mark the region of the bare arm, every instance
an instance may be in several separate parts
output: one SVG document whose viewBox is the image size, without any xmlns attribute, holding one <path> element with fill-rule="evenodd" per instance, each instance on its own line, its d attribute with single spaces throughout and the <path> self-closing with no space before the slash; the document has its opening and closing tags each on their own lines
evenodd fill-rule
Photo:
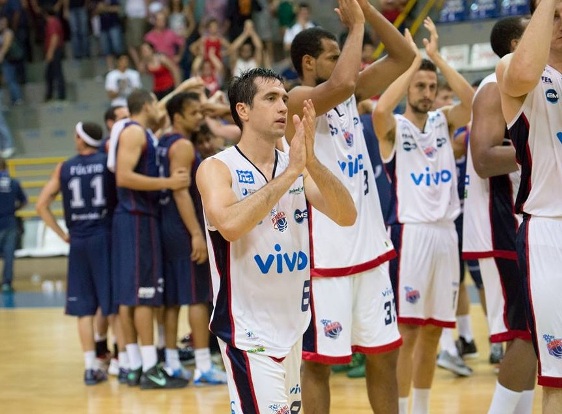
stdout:
<svg viewBox="0 0 562 414">
<path fill-rule="evenodd" d="M 60 180 L 59 180 L 62 163 L 59 163 L 55 169 L 49 180 L 43 188 L 38 198 L 36 205 L 36 211 L 41 218 L 49 228 L 53 230 L 60 238 L 66 242 L 70 240 L 69 236 L 59 225 L 55 217 L 50 208 L 50 206 L 60 191 Z"/>
<path fill-rule="evenodd" d="M 328 80 L 314 87 L 306 86 L 299 86 L 292 89 L 289 93 L 288 110 L 290 118 L 294 113 L 302 117 L 303 103 L 306 99 L 312 99 L 318 116 L 324 114 L 350 97 L 355 91 L 360 68 L 362 44 L 364 32 L 364 15 L 356 0 L 339 0 L 339 6 L 336 10 L 342 22 L 349 30 L 348 36 L 339 58 L 334 56 L 337 62 Z M 286 131 L 286 137 L 289 143 L 295 133 L 295 126 L 289 121 Z M 303 59 L 303 66 L 311 63 L 311 58 L 307 55 Z"/>
<path fill-rule="evenodd" d="M 458 128 L 464 126 L 470 121 L 474 91 L 471 85 L 467 82 L 465 78 L 453 68 L 443 59 L 438 50 L 438 36 L 436 28 L 432 20 L 429 17 L 424 20 L 424 25 L 430 33 L 430 40 L 423 39 L 424 46 L 429 57 L 441 72 L 460 101 L 458 104 L 441 108 L 447 119 L 450 131 L 453 131 Z"/>
<path fill-rule="evenodd" d="M 175 62 L 165 55 L 159 55 L 162 64 L 170 71 L 174 80 L 174 85 L 175 87 L 179 86 L 181 82 L 181 78 L 180 74 L 179 69 Z"/>
<path fill-rule="evenodd" d="M 47 51 L 45 55 L 45 59 L 47 62 L 51 62 L 54 56 L 55 51 L 58 43 L 59 41 L 59 36 L 58 34 L 54 34 L 51 38 Z"/>
<path fill-rule="evenodd" d="M 145 132 L 139 125 L 131 125 L 123 130 L 119 137 L 119 144 L 117 153 L 116 168 L 116 180 L 117 186 L 134 190 L 149 191 L 156 191 L 164 189 L 170 189 L 174 190 L 184 188 L 188 186 L 189 175 L 186 170 L 175 171 L 169 178 L 159 177 L 151 177 L 137 173 L 134 171 L 146 143 Z"/>
<path fill-rule="evenodd" d="M 190 233 L 192 242 L 192 250 L 191 259 L 199 264 L 205 262 L 208 254 L 205 241 L 205 237 L 199 223 L 192 198 L 188 190 L 184 188 L 173 191 L 173 197 L 184 225 Z M 186 139 L 182 139 L 177 141 L 170 149 L 169 153 L 170 165 L 170 174 L 183 169 L 191 170 L 195 156 L 195 151 L 192 143 Z"/>
<path fill-rule="evenodd" d="M 422 58 L 411 36 L 410 32 L 406 29 L 405 37 L 409 42 L 409 46 L 410 50 L 415 51 L 415 57 L 410 67 L 391 84 L 381 95 L 373 112 L 372 117 L 375 133 L 379 140 L 379 149 L 383 160 L 387 160 L 391 155 L 394 148 L 395 141 L 396 121 L 393 111 L 403 98 L 414 75 L 419 69 Z"/>
<path fill-rule="evenodd" d="M 5 29 L 4 32 L 4 36 L 1 48 L 0 49 L 0 62 L 1 64 L 4 60 L 6 55 L 12 44 L 14 37 L 13 31 L 9 29 Z"/>
<path fill-rule="evenodd" d="M 501 100 L 499 90 L 497 83 L 488 83 L 478 92 L 474 100 L 473 107 L 473 115 L 471 135 L 469 143 L 472 155 L 474 167 L 478 175 L 482 178 L 488 178 L 493 176 L 507 174 L 518 169 L 515 159 L 515 150 L 512 145 L 506 146 L 502 145 L 504 140 L 506 127 L 501 108 Z"/>
<path fill-rule="evenodd" d="M 365 16 L 366 21 L 370 24 L 388 52 L 387 56 L 374 62 L 362 71 L 359 76 L 355 93 L 358 101 L 368 98 L 381 92 L 410 66 L 415 56 L 413 52 L 409 47 L 407 39 L 367 0 L 358 0 Z"/>
</svg>

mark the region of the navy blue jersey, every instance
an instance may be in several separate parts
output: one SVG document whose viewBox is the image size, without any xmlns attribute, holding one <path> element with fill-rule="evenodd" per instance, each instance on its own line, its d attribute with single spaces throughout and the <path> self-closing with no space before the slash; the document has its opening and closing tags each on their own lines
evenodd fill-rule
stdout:
<svg viewBox="0 0 562 414">
<path fill-rule="evenodd" d="M 108 231 L 111 227 L 112 215 L 116 204 L 115 193 L 115 182 L 114 175 L 107 169 L 107 155 L 97 152 L 89 155 L 76 155 L 63 163 L 60 172 L 60 186 L 62 194 L 66 225 L 71 236 L 89 236 L 98 231 Z"/>
<path fill-rule="evenodd" d="M 170 177 L 170 162 L 168 154 L 169 150 L 175 142 L 182 139 L 186 139 L 183 135 L 175 133 L 170 133 L 163 136 L 159 141 L 157 151 L 161 177 Z M 173 198 L 172 190 L 162 190 L 160 193 L 160 199 L 162 215 L 162 219 L 183 226 L 183 222 Z M 194 161 L 192 165 L 191 174 L 192 180 L 189 188 L 189 192 L 194 204 L 199 222 L 203 227 L 203 218 L 201 198 L 195 182 L 195 177 L 197 169 L 201 161 L 200 155 L 196 151 Z"/>
<path fill-rule="evenodd" d="M 117 194 L 118 204 L 116 209 L 116 213 L 128 212 L 134 214 L 145 214 L 153 216 L 157 216 L 159 211 L 159 191 L 149 191 L 133 190 L 122 187 L 117 187 Z M 157 164 L 156 149 L 154 144 L 155 140 L 150 132 L 146 129 L 144 148 L 134 169 L 134 172 L 150 177 L 159 177 L 159 169 Z M 124 129 L 130 125 L 139 123 L 132 121 L 125 123 Z M 118 149 L 119 144 L 117 144 L 117 153 Z"/>
<path fill-rule="evenodd" d="M 390 183 L 383 165 L 380 154 L 378 140 L 375 134 L 373 126 L 371 114 L 364 114 L 360 116 L 361 123 L 362 122 L 364 135 L 369 155 L 374 173 L 383 216 L 386 224 L 388 221 L 391 193 L 390 188 Z"/>
<path fill-rule="evenodd" d="M 27 203 L 27 198 L 18 181 L 10 177 L 6 171 L 0 171 L 0 230 L 15 227 L 16 223 L 15 213 L 17 209 Z"/>
</svg>

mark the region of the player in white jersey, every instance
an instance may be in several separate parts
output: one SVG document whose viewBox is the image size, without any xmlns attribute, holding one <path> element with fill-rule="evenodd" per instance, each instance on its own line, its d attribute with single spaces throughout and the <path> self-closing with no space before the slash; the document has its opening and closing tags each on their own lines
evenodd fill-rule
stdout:
<svg viewBox="0 0 562 414">
<path fill-rule="evenodd" d="M 444 60 L 438 52 L 437 31 L 431 19 L 427 18 L 423 23 L 430 33 L 430 40 L 423 39 L 427 54 L 433 62 L 423 59 L 408 30 L 405 35 L 417 56 L 409 69 L 382 94 L 373 113 L 373 119 L 382 159 L 392 182 L 391 213 L 388 221 L 391 228 L 391 237 L 399 257 L 390 262 L 390 271 L 395 291 L 399 326 L 404 343 L 399 353 L 398 374 L 400 413 L 407 413 L 410 386 L 413 381 L 413 413 L 421 413 L 429 411 L 429 394 L 435 368 L 435 357 L 442 327 L 454 327 L 459 277 L 457 238 L 454 221 L 460 212 L 455 169 L 455 157 L 465 152 L 464 138 L 453 142 L 450 137 L 455 129 L 467 124 L 470 119 L 473 90 L 470 84 Z M 430 112 L 437 93 L 437 67 L 460 99 L 460 103 Z M 404 115 L 394 115 L 393 111 L 407 93 L 406 109 Z"/>
<path fill-rule="evenodd" d="M 312 230 L 311 258 L 312 290 L 312 322 L 303 340 L 303 408 L 309 414 L 330 412 L 329 381 L 332 364 L 344 364 L 350 362 L 353 351 L 366 354 L 366 377 L 368 396 L 374 412 L 397 412 L 396 357 L 401 341 L 396 322 L 393 292 L 388 273 L 387 261 L 395 254 L 384 225 L 373 172 L 355 103 L 378 94 L 407 68 L 413 57 L 403 36 L 366 0 L 340 0 L 338 11 L 341 21 L 350 31 L 341 51 L 334 35 L 321 28 L 311 28 L 303 31 L 296 36 L 291 45 L 291 58 L 303 84 L 289 91 L 289 113 L 301 114 L 303 99 L 312 99 L 318 113 L 315 148 L 318 157 L 350 191 L 358 211 L 358 219 L 354 226 L 345 229 L 330 223 L 321 213 L 314 209 L 308 212 Z M 370 65 L 360 72 L 365 19 L 370 24 L 388 51 L 388 56 Z M 287 138 L 290 143 L 295 130 L 289 125 L 287 129 Z"/>
<path fill-rule="evenodd" d="M 287 95 L 280 77 L 270 70 L 259 68 L 245 72 L 231 83 L 229 93 L 232 116 L 242 131 L 241 143 L 203 161 L 197 173 L 197 184 L 201 194 L 208 227 L 208 242 L 215 305 L 210 327 L 218 337 L 227 373 L 232 412 L 239 414 L 300 412 L 300 366 L 302 335 L 310 320 L 310 264 L 307 201 L 340 225 L 352 226 L 356 219 L 356 211 L 350 194 L 331 172 L 319 162 L 314 153 L 314 108 L 310 100 L 304 101 L 303 118 L 293 117 L 296 134 L 291 146 L 290 156 L 275 149 L 276 140 L 284 135 L 287 122 Z"/>
<path fill-rule="evenodd" d="M 562 413 L 562 312 L 559 293 L 562 288 L 562 206 L 560 195 L 562 184 L 562 115 L 559 101 L 562 90 L 562 3 L 558 0 L 541 0 L 536 7 L 527 28 L 514 52 L 503 57 L 496 68 L 496 72 L 503 115 L 516 151 L 516 159 L 521 168 L 521 181 L 516 201 L 516 211 L 523 214 L 523 222 L 518 231 L 516 245 L 520 270 L 523 274 L 524 284 L 527 295 L 527 315 L 535 350 L 538 357 L 538 384 L 543 386 L 543 413 Z M 535 3 L 531 2 L 531 10 L 535 9 Z"/>
<path fill-rule="evenodd" d="M 465 199 L 463 258 L 478 260 L 485 288 L 488 321 L 491 343 L 499 343 L 509 341 L 500 368 L 497 382 L 489 413 L 531 413 L 532 407 L 536 360 L 526 320 L 524 303 L 525 293 L 522 278 L 517 266 L 516 233 L 520 219 L 515 213 L 515 195 L 519 186 L 520 174 L 515 159 L 515 150 L 509 139 L 501 109 L 500 95 L 495 74 L 491 74 L 484 79 L 476 93 L 473 104 L 472 130 L 468 157 Z M 499 20 L 494 26 L 491 33 L 491 47 L 500 58 L 513 51 L 524 32 L 527 22 L 524 17 L 509 17 Z"/>
</svg>

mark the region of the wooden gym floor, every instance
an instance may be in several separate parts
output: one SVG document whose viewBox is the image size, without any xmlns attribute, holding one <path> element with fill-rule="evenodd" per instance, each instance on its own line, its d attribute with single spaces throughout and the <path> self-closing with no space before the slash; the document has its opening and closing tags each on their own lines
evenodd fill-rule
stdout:
<svg viewBox="0 0 562 414">
<path fill-rule="evenodd" d="M 119 384 L 113 376 L 107 382 L 87 388 L 83 383 L 83 359 L 79 344 L 75 318 L 64 316 L 62 307 L 30 307 L 29 298 L 22 299 L 26 293 L 49 297 L 46 303 L 61 302 L 64 293 L 58 292 L 40 293 L 42 282 L 46 279 L 54 281 L 64 280 L 65 258 L 45 259 L 17 259 L 16 266 L 15 294 L 12 302 L 5 294 L 0 300 L 0 306 L 16 305 L 14 308 L 0 308 L 0 414 L 35 413 L 47 414 L 54 413 L 126 413 L 137 414 L 150 413 L 225 414 L 229 412 L 229 400 L 226 386 L 210 387 L 189 387 L 181 390 L 142 391 Z M 460 378 L 445 370 L 437 368 L 431 398 L 431 414 L 477 414 L 486 413 L 493 391 L 496 379 L 493 368 L 487 361 L 489 349 L 486 336 L 486 324 L 480 305 L 473 304 L 471 310 L 477 345 L 480 353 L 479 358 L 467 362 L 475 370 L 470 378 Z M 333 374 L 331 382 L 332 414 L 362 414 L 371 412 L 366 395 L 364 379 L 349 379 L 343 374 Z M 185 309 L 181 311 L 180 335 L 188 332 Z M 535 396 L 534 413 L 540 413 L 542 391 L 538 388 Z"/>
</svg>

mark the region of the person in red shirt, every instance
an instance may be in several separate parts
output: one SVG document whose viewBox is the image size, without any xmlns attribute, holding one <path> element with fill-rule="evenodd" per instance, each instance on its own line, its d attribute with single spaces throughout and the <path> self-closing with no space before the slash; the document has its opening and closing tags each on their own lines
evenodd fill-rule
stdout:
<svg viewBox="0 0 562 414">
<path fill-rule="evenodd" d="M 53 8 L 49 8 L 45 10 L 45 29 L 44 48 L 46 68 L 45 73 L 46 90 L 45 101 L 49 101 L 53 99 L 53 90 L 56 84 L 57 95 L 59 100 L 66 100 L 66 94 L 65 80 L 63 72 L 62 63 L 64 43 L 63 27 Z"/>
<path fill-rule="evenodd" d="M 158 100 L 162 99 L 163 97 L 172 92 L 175 87 L 181 82 L 179 69 L 175 63 L 168 57 L 164 54 L 160 53 L 155 53 L 155 46 L 147 42 L 143 42 L 140 51 L 142 64 L 147 73 L 151 74 L 153 79 L 153 85 L 152 89 Z"/>
</svg>

